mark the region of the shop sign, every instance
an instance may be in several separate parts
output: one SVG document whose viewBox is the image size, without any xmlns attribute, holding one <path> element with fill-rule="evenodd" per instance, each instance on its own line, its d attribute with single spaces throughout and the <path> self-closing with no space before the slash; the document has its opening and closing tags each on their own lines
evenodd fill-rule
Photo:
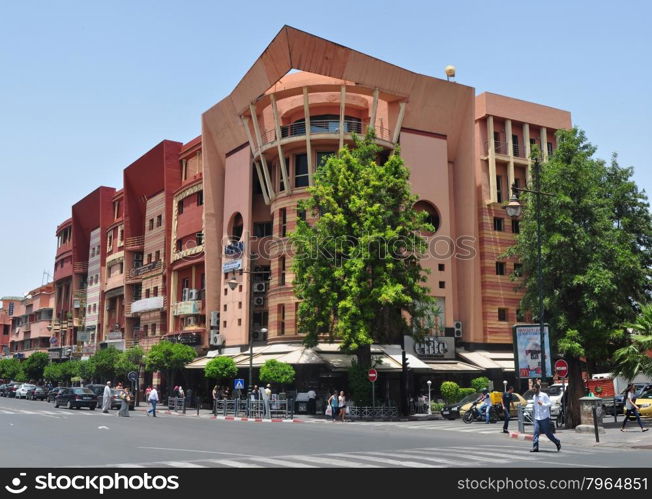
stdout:
<svg viewBox="0 0 652 499">
<path fill-rule="evenodd" d="M 227 273 L 232 271 L 239 270 L 242 266 L 242 261 L 241 259 L 237 259 L 223 264 L 223 273 Z"/>
<path fill-rule="evenodd" d="M 239 241 L 237 242 L 233 242 L 225 246 L 225 256 L 230 257 L 238 257 L 242 255 L 244 251 L 244 241 Z"/>
<path fill-rule="evenodd" d="M 422 341 L 414 344 L 414 352 L 417 357 L 424 359 L 455 359 L 455 338 L 451 337 L 437 336 L 425 336 Z"/>
<path fill-rule="evenodd" d="M 77 341 L 82 342 L 89 342 L 91 338 L 91 333 L 88 331 L 78 331 L 77 334 Z"/>
<path fill-rule="evenodd" d="M 122 339 L 122 332 L 120 331 L 111 331 L 107 333 L 107 339 L 110 340 L 118 340 Z"/>
<path fill-rule="evenodd" d="M 184 301 L 182 302 L 178 302 L 173 304 L 173 315 L 192 315 L 201 313 L 201 301 Z"/>
</svg>

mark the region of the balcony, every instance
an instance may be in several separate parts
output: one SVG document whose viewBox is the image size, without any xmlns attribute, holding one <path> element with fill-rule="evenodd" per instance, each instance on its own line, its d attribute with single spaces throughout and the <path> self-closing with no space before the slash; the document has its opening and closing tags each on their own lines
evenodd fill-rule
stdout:
<svg viewBox="0 0 652 499">
<path fill-rule="evenodd" d="M 129 273 L 129 278 L 132 279 L 143 276 L 143 275 L 148 273 L 162 268 L 162 260 L 158 260 L 138 267 L 132 268 Z"/>
<path fill-rule="evenodd" d="M 76 273 L 87 273 L 88 271 L 88 262 L 74 262 L 73 265 L 73 272 Z"/>
<path fill-rule="evenodd" d="M 165 308 L 165 296 L 157 296 L 155 297 L 146 298 L 135 301 L 131 303 L 129 309 L 130 315 L 146 312 L 160 310 Z"/>
<path fill-rule="evenodd" d="M 494 145 L 495 152 L 497 155 L 508 156 L 512 156 L 518 158 L 527 159 L 526 151 L 524 145 L 520 144 L 512 144 L 512 154 L 510 155 L 509 147 L 507 142 L 493 141 Z M 485 150 L 488 152 L 490 141 L 485 141 Z"/>
<path fill-rule="evenodd" d="M 328 120 L 311 120 L 310 125 L 310 135 L 316 138 L 335 138 L 333 137 L 323 137 L 324 135 L 329 136 L 338 136 L 340 133 L 340 119 L 330 119 Z M 282 144 L 289 142 L 293 142 L 295 138 L 301 138 L 306 136 L 306 126 L 305 122 L 301 121 L 289 125 L 280 127 L 281 135 L 279 139 Z M 364 123 L 357 120 L 346 119 L 343 121 L 344 129 L 344 134 L 348 139 L 354 133 L 358 135 L 362 135 L 366 134 L 369 128 L 369 123 Z M 276 128 L 265 131 L 262 135 L 262 139 L 261 152 L 276 144 L 277 136 Z M 391 144 L 392 139 L 391 134 L 389 129 L 381 127 L 375 127 L 376 140 Z"/>
<path fill-rule="evenodd" d="M 144 235 L 138 236 L 130 237 L 125 239 L 124 246 L 126 250 L 138 250 L 144 248 Z"/>
<path fill-rule="evenodd" d="M 172 304 L 172 312 L 174 316 L 194 315 L 201 314 L 202 306 L 202 302 L 199 300 L 193 300 L 191 301 L 185 301 L 177 302 Z"/>
</svg>

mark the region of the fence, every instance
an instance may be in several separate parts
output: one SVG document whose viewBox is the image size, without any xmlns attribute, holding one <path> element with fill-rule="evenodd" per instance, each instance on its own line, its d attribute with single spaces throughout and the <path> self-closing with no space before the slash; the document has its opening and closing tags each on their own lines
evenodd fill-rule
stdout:
<svg viewBox="0 0 652 499">
<path fill-rule="evenodd" d="M 269 419 L 273 418 L 286 419 L 292 419 L 294 415 L 294 399 L 274 400 L 254 400 L 241 398 L 243 399 L 218 400 L 214 400 L 213 411 L 214 415 Z"/>
<path fill-rule="evenodd" d="M 349 410 L 348 417 L 352 419 L 358 419 L 362 420 L 367 419 L 395 419 L 399 416 L 397 407 L 389 406 L 348 406 Z"/>
</svg>

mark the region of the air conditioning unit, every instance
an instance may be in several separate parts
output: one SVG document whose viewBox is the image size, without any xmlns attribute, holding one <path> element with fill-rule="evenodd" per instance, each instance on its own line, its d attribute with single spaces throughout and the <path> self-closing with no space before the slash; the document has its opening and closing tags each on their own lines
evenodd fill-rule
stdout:
<svg viewBox="0 0 652 499">
<path fill-rule="evenodd" d="M 188 301 L 189 289 L 190 288 L 183 288 L 182 293 L 182 300 L 180 301 Z"/>
<path fill-rule="evenodd" d="M 456 320 L 453 325 L 454 325 L 454 337 L 457 338 L 461 338 L 463 333 L 462 326 L 462 321 Z"/>
<path fill-rule="evenodd" d="M 265 341 L 266 339 L 266 333 L 264 333 L 260 331 L 255 331 L 252 333 L 252 337 L 253 341 Z"/>
<path fill-rule="evenodd" d="M 214 346 L 222 346 L 225 342 L 225 340 L 224 335 L 219 334 L 217 331 L 211 331 L 210 334 L 210 339 L 209 343 Z"/>
<path fill-rule="evenodd" d="M 258 296 L 256 297 L 254 297 L 254 305 L 257 306 L 263 306 L 264 304 L 264 297 Z"/>
<path fill-rule="evenodd" d="M 266 290 L 266 283 L 262 282 L 258 282 L 253 284 L 253 289 L 254 293 L 264 293 Z"/>
<path fill-rule="evenodd" d="M 197 318 L 192 316 L 191 317 L 187 317 L 185 320 L 185 325 L 188 326 L 194 326 L 198 325 L 197 322 Z"/>
<path fill-rule="evenodd" d="M 188 292 L 188 300 L 192 301 L 199 300 L 200 298 L 200 290 L 196 289 L 189 289 Z"/>
</svg>

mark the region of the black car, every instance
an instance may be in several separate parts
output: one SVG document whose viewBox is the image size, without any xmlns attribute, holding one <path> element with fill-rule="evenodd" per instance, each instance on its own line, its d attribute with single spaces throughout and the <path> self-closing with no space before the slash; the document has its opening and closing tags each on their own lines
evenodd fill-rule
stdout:
<svg viewBox="0 0 652 499">
<path fill-rule="evenodd" d="M 65 406 L 69 409 L 75 408 L 79 409 L 82 407 L 87 407 L 91 410 L 95 410 L 97 406 L 97 400 L 95 395 L 90 389 L 79 387 L 75 387 L 71 388 L 65 388 L 57 394 L 54 400 L 54 405 L 56 409 L 60 406 Z"/>
<path fill-rule="evenodd" d="M 55 400 L 56 395 L 66 387 L 55 387 L 48 391 L 47 398 L 47 402 L 54 402 Z"/>
<path fill-rule="evenodd" d="M 25 397 L 30 400 L 46 400 L 48 393 L 47 389 L 42 386 L 36 386 L 35 388 L 28 391 Z"/>
<path fill-rule="evenodd" d="M 446 419 L 453 420 L 459 418 L 460 416 L 459 408 L 470 402 L 472 402 L 476 400 L 480 397 L 481 393 L 474 393 L 467 396 L 457 402 L 448 404 L 443 407 L 441 411 L 442 416 Z"/>
<path fill-rule="evenodd" d="M 7 384 L 0 384 L 0 396 L 4 396 L 5 391 Z"/>
<path fill-rule="evenodd" d="M 101 407 L 105 385 L 97 384 L 88 384 L 84 387 L 92 391 L 96 396 L 98 407 Z"/>
</svg>

